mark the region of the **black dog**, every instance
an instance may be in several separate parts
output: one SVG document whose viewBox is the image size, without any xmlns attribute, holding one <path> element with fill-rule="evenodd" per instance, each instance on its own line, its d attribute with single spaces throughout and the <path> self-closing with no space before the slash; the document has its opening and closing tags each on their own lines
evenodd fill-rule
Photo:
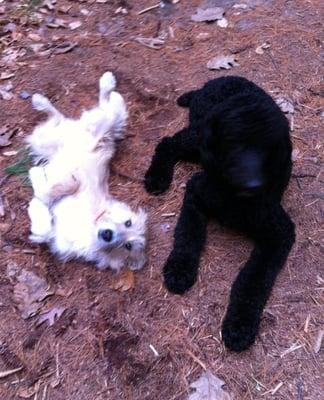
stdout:
<svg viewBox="0 0 324 400">
<path fill-rule="evenodd" d="M 189 126 L 171 137 L 166 137 L 158 144 L 151 164 L 145 176 L 145 186 L 148 192 L 159 194 L 168 189 L 172 180 L 174 166 L 180 160 L 201 162 L 204 171 L 194 174 L 187 184 L 181 213 L 174 234 L 174 245 L 164 268 L 165 284 L 171 292 L 182 294 L 194 284 L 197 276 L 200 255 L 205 243 L 207 222 L 210 217 L 217 218 L 220 223 L 244 233 L 256 243 L 249 259 L 238 275 L 232 287 L 228 309 L 222 328 L 222 336 L 226 346 L 235 351 L 243 351 L 253 344 L 258 330 L 262 313 L 276 278 L 284 264 L 295 240 L 294 224 L 280 203 L 291 174 L 291 145 L 288 122 L 282 112 L 270 96 L 253 83 L 241 77 L 232 76 L 211 80 L 201 89 L 186 93 L 178 99 L 178 105 L 189 108 Z"/>
</svg>

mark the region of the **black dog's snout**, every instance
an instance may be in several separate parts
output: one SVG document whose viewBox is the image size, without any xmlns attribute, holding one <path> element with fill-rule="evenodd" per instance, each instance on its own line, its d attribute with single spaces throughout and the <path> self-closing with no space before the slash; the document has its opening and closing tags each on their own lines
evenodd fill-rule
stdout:
<svg viewBox="0 0 324 400">
<path fill-rule="evenodd" d="M 113 231 L 109 229 L 104 229 L 106 230 L 99 230 L 98 234 L 99 238 L 100 238 L 107 242 L 111 242 L 113 238 Z"/>
<path fill-rule="evenodd" d="M 263 184 L 263 183 L 262 179 L 253 179 L 249 180 L 245 183 L 244 188 L 249 191 L 254 192 L 252 191 L 257 191 L 262 188 Z"/>
</svg>

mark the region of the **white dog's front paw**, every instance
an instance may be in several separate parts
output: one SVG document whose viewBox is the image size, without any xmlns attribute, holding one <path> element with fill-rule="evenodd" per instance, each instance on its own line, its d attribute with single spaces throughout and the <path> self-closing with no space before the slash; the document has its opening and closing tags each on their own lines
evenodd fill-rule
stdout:
<svg viewBox="0 0 324 400">
<path fill-rule="evenodd" d="M 32 96 L 32 102 L 33 108 L 39 111 L 46 111 L 51 108 L 51 104 L 48 98 L 40 94 L 37 93 Z"/>
<path fill-rule="evenodd" d="M 109 72 L 106 72 L 101 76 L 99 84 L 100 87 L 100 91 L 105 93 L 107 94 L 115 89 L 116 85 L 116 79 L 112 72 L 108 71 Z"/>
</svg>

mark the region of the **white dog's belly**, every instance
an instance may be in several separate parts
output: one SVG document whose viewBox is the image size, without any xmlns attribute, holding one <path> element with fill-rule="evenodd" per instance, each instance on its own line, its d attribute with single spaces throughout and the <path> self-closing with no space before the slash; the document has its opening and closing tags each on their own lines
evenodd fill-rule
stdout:
<svg viewBox="0 0 324 400">
<path fill-rule="evenodd" d="M 55 234 L 51 243 L 53 250 L 64 258 L 70 258 L 74 256 L 88 258 L 90 254 L 88 254 L 96 251 L 96 233 L 94 227 L 94 222 L 95 216 L 88 199 L 85 199 L 79 196 L 69 196 L 59 201 L 53 208 L 52 210 Z"/>
</svg>

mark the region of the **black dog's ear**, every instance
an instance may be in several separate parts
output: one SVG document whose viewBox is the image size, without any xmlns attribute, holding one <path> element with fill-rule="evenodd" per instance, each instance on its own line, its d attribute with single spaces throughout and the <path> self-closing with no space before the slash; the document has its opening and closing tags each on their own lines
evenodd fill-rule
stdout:
<svg viewBox="0 0 324 400">
<path fill-rule="evenodd" d="M 177 100 L 177 104 L 182 107 L 190 107 L 190 104 L 192 100 L 195 95 L 196 91 L 189 91 L 180 96 Z"/>
</svg>

